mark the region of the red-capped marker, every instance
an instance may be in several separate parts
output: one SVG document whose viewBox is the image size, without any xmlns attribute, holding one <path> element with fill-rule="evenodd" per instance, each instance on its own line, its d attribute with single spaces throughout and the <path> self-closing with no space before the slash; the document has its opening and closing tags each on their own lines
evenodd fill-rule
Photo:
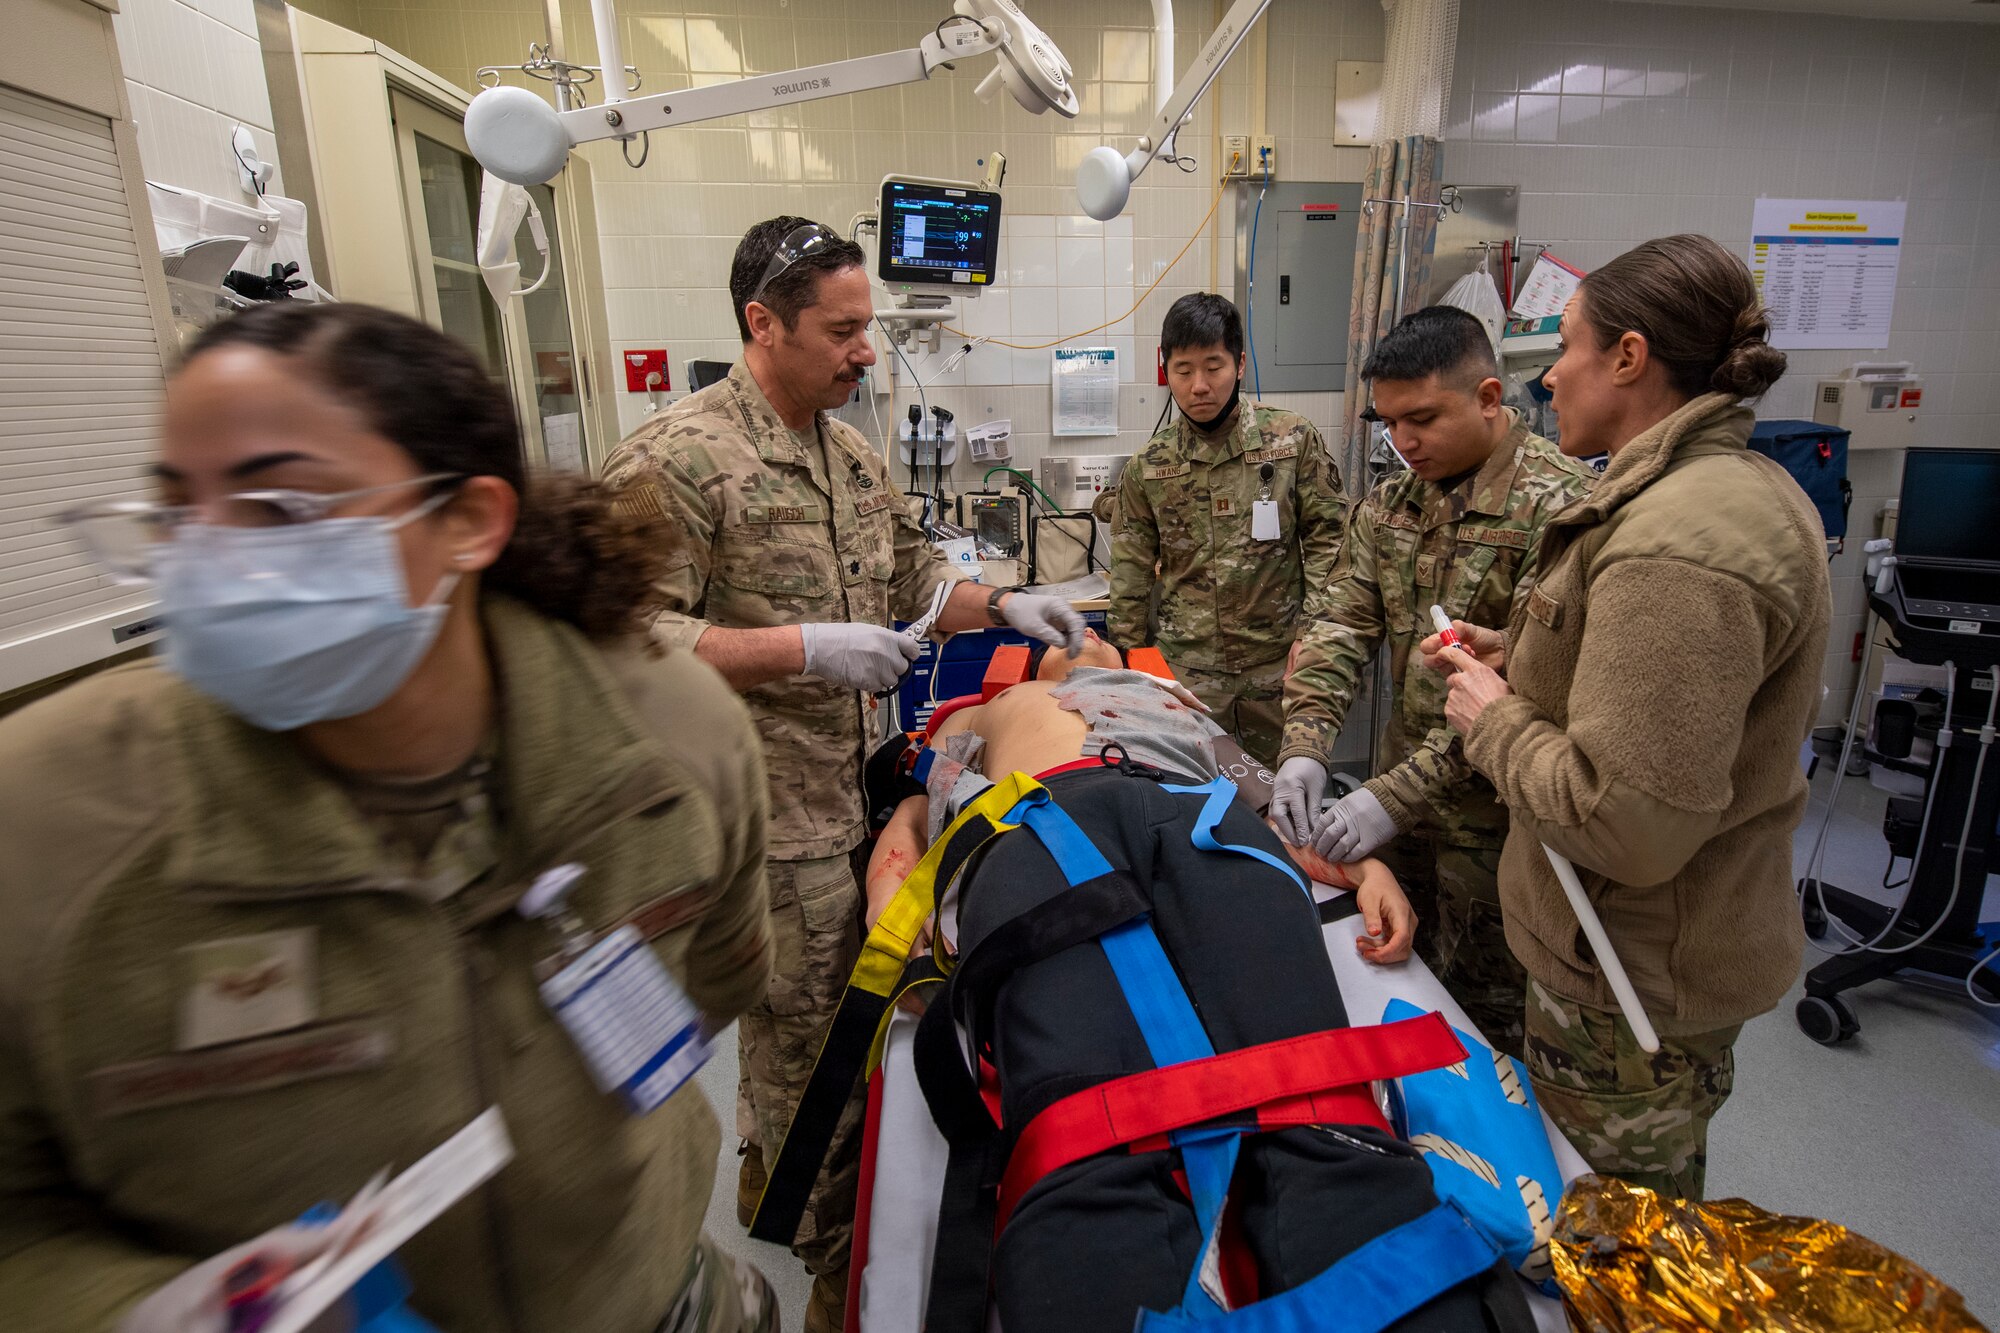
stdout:
<svg viewBox="0 0 2000 1333">
<path fill-rule="evenodd" d="M 1440 605 L 1433 604 L 1430 609 L 1430 615 L 1439 634 L 1441 648 L 1462 648 L 1461 640 L 1454 630 L 1451 619 Z"/>
</svg>

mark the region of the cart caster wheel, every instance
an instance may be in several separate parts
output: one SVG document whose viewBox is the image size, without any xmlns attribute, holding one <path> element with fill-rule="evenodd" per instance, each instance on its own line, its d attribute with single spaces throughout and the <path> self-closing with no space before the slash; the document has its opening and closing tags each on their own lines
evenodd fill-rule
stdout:
<svg viewBox="0 0 2000 1333">
<path fill-rule="evenodd" d="M 1840 1044 L 1855 1035 L 1859 1029 L 1857 1020 L 1842 1002 L 1836 998 L 1807 995 L 1800 1000 L 1795 1009 L 1795 1018 L 1802 1032 L 1818 1044 L 1832 1046 Z"/>
<path fill-rule="evenodd" d="M 1828 925 L 1827 916 L 1812 893 L 1814 886 L 1811 881 L 1807 881 L 1804 886 L 1808 895 L 1801 898 L 1801 914 L 1805 931 L 1809 938 L 1817 941 L 1822 939 L 1827 935 Z"/>
</svg>

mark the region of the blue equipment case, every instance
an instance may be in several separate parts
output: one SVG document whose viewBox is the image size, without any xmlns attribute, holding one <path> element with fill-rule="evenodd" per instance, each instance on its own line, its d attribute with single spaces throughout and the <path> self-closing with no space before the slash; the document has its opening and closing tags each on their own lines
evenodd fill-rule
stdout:
<svg viewBox="0 0 2000 1333">
<path fill-rule="evenodd" d="M 1852 489 L 1847 480 L 1847 455 L 1850 432 L 1843 428 L 1801 419 L 1757 420 L 1747 447 L 1776 461 L 1796 480 L 1819 511 L 1830 551 L 1845 539 Z"/>
</svg>

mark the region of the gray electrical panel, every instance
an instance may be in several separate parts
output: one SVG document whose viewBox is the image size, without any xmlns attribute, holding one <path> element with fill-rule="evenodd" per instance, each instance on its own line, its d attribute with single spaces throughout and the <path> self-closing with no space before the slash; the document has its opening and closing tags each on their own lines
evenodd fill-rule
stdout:
<svg viewBox="0 0 2000 1333">
<path fill-rule="evenodd" d="M 1268 188 L 1258 215 L 1259 187 L 1254 182 L 1237 186 L 1235 300 L 1255 345 L 1259 387 L 1264 392 L 1340 391 L 1346 364 L 1349 318 L 1362 189 L 1359 183 L 1274 182 Z M 1255 231 L 1255 288 L 1250 287 L 1252 227 Z"/>
</svg>

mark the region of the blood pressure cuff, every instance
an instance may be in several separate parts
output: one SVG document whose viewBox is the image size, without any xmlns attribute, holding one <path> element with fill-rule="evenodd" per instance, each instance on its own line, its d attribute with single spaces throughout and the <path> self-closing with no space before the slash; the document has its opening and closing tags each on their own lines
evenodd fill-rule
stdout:
<svg viewBox="0 0 2000 1333">
<path fill-rule="evenodd" d="M 1468 1033 L 1457 1033 L 1470 1056 L 1464 1063 L 1407 1076 L 1397 1081 L 1400 1104 L 1394 1119 L 1398 1131 L 1424 1155 L 1440 1197 L 1455 1203 L 1521 1275 L 1556 1296 L 1548 1246 L 1554 1228 L 1553 1211 L 1563 1192 L 1563 1183 L 1525 1067 L 1519 1061 L 1495 1051 Z M 1401 999 L 1391 999 L 1381 1018 L 1385 1025 L 1426 1012 Z"/>
</svg>

